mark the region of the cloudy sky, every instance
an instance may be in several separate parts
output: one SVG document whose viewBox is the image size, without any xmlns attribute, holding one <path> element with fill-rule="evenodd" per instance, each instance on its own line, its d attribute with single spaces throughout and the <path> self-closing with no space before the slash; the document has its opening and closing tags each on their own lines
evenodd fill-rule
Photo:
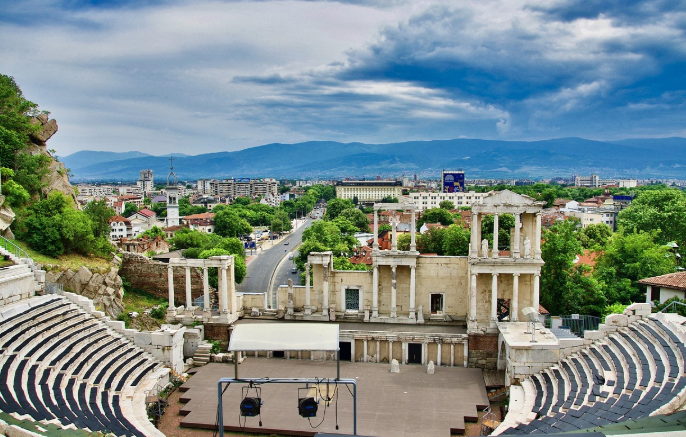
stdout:
<svg viewBox="0 0 686 437">
<path fill-rule="evenodd" d="M 154 154 L 177 152 L 192 154 L 236 150 L 274 142 L 292 143 L 309 140 L 380 143 L 424 139 L 470 138 L 528 140 L 575 136 L 594 139 L 686 136 L 686 1 L 672 0 L 303 0 L 299 1 L 203 0 L 0 0 L 0 73 L 13 76 L 27 96 L 58 121 L 60 131 L 48 144 L 63 156 L 81 150 L 142 151 Z"/>
</svg>

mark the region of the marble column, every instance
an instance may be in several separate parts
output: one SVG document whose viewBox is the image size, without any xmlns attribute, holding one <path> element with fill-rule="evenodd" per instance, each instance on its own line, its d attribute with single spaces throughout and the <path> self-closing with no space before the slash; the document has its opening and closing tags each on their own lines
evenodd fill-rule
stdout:
<svg viewBox="0 0 686 437">
<path fill-rule="evenodd" d="M 209 286 L 208 267 L 203 267 L 203 311 L 211 311 L 210 297 L 209 290 Z"/>
<path fill-rule="evenodd" d="M 329 281 L 328 283 L 329 268 L 328 264 L 323 266 L 324 271 L 323 276 L 323 300 L 322 317 L 328 317 L 329 311 Z"/>
<path fill-rule="evenodd" d="M 397 316 L 396 306 L 397 302 L 397 289 L 396 272 L 397 266 L 392 264 L 392 268 L 391 297 L 391 313 L 390 318 L 396 318 Z"/>
<path fill-rule="evenodd" d="M 379 271 L 378 273 L 379 267 L 375 263 L 373 266 L 373 283 L 372 318 L 378 318 L 378 303 Z"/>
<path fill-rule="evenodd" d="M 450 367 L 454 367 L 454 345 L 452 342 L 450 345 Z"/>
<path fill-rule="evenodd" d="M 173 310 L 174 308 L 174 286 L 173 271 L 173 267 L 169 265 L 168 270 L 168 280 L 169 296 L 168 301 L 169 305 L 168 306 L 168 310 Z"/>
<path fill-rule="evenodd" d="M 412 209 L 411 214 L 411 232 L 410 230 L 411 235 L 411 239 L 410 250 L 412 251 L 416 251 L 416 236 L 415 238 L 416 230 L 416 211 Z"/>
<path fill-rule="evenodd" d="M 410 266 L 410 301 L 409 306 L 410 304 L 410 310 L 409 317 L 412 321 L 415 319 L 416 297 L 416 266 Z"/>
<path fill-rule="evenodd" d="M 470 329 L 477 329 L 477 274 L 471 274 L 470 289 L 470 310 L 469 317 Z"/>
<path fill-rule="evenodd" d="M 535 273 L 534 275 L 533 294 L 533 301 L 532 305 L 535 311 L 539 313 L 540 299 L 540 273 Z"/>
<path fill-rule="evenodd" d="M 310 264 L 308 261 L 305 265 L 305 276 L 306 274 L 305 283 L 305 298 L 304 315 L 311 315 L 311 300 L 310 302 L 311 297 L 310 292 L 311 294 L 310 285 Z"/>
<path fill-rule="evenodd" d="M 351 362 L 355 362 L 355 345 L 356 341 L 354 337 L 351 342 Z"/>
<path fill-rule="evenodd" d="M 647 285 L 646 292 L 646 303 L 651 303 L 652 291 L 652 287 L 651 285 Z"/>
<path fill-rule="evenodd" d="M 436 366 L 441 366 L 442 345 L 442 344 L 443 343 L 439 341 L 437 344 L 437 353 Z"/>
<path fill-rule="evenodd" d="M 493 239 L 493 243 L 492 258 L 498 258 L 499 254 L 498 246 L 499 240 L 498 242 L 499 224 L 499 214 L 495 212 L 494 217 L 494 224 Z"/>
<path fill-rule="evenodd" d="M 191 274 L 190 267 L 185 267 L 185 274 L 186 296 L 186 310 L 190 310 L 193 304 L 192 302 L 191 283 Z"/>
<path fill-rule="evenodd" d="M 220 298 L 220 309 L 222 313 L 228 313 L 228 289 L 227 268 L 223 266 L 220 270 L 221 277 Z"/>
<path fill-rule="evenodd" d="M 363 362 L 365 363 L 369 362 L 367 361 L 368 349 L 368 341 L 369 340 L 365 339 L 363 341 Z"/>
<path fill-rule="evenodd" d="M 380 350 L 380 340 L 377 340 L 376 345 L 376 363 L 380 363 L 381 359 Z"/>
<path fill-rule="evenodd" d="M 378 233 L 379 235 L 378 228 L 378 212 L 376 208 L 374 210 L 374 227 L 373 231 L 374 235 L 373 240 L 373 247 L 372 245 L 373 250 L 378 250 L 379 247 L 378 242 Z"/>
<path fill-rule="evenodd" d="M 472 212 L 471 231 L 471 244 L 470 257 L 474 258 L 478 257 L 479 245 L 478 237 L 477 233 L 478 215 L 476 212 Z"/>
<path fill-rule="evenodd" d="M 463 346 L 463 367 L 467 368 L 469 364 L 468 359 L 468 345 L 466 342 L 462 344 Z"/>
<path fill-rule="evenodd" d="M 497 314 L 498 278 L 498 273 L 492 273 L 492 289 L 490 319 L 490 327 L 495 329 L 497 320 Z"/>
<path fill-rule="evenodd" d="M 392 233 L 391 250 L 393 251 L 397 251 L 397 226 L 398 222 L 394 213 L 391 218 Z"/>
<path fill-rule="evenodd" d="M 535 259 L 541 259 L 541 213 L 536 213 L 535 215 L 536 219 L 535 228 L 534 254 Z"/>
<path fill-rule="evenodd" d="M 520 233 L 521 221 L 520 217 L 521 217 L 520 213 L 514 213 L 515 222 L 515 226 L 514 239 L 512 246 L 513 247 L 512 254 L 513 258 L 520 258 Z"/>
<path fill-rule="evenodd" d="M 388 357 L 389 357 L 388 361 L 389 365 L 392 361 L 393 359 L 393 341 L 389 340 L 388 343 Z"/>
<path fill-rule="evenodd" d="M 401 363 L 402 364 L 407 364 L 408 358 L 408 342 L 404 341 L 402 343 Z"/>
<path fill-rule="evenodd" d="M 519 279 L 520 273 L 513 273 L 513 280 L 512 301 L 510 307 L 510 321 L 516 322 L 518 321 L 519 307 Z"/>
<path fill-rule="evenodd" d="M 229 294 L 228 296 L 230 305 L 229 308 L 232 314 L 236 313 L 240 310 L 237 306 L 237 301 L 235 283 L 235 267 L 233 264 L 233 258 L 228 268 L 229 270 L 229 280 L 228 284 Z"/>
</svg>

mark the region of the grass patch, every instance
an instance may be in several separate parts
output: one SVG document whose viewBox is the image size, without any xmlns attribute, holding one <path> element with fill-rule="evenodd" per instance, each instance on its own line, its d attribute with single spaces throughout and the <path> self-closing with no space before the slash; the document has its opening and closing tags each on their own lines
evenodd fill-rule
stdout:
<svg viewBox="0 0 686 437">
<path fill-rule="evenodd" d="M 137 290 L 125 290 L 123 298 L 124 313 L 128 314 L 128 313 L 133 311 L 141 313 L 146 309 L 149 309 L 155 306 L 163 305 L 167 303 L 167 300 L 143 291 Z"/>
<path fill-rule="evenodd" d="M 62 269 L 67 269 L 78 270 L 80 267 L 85 266 L 91 269 L 107 270 L 112 266 L 109 259 L 92 256 L 89 257 L 77 254 L 66 254 L 55 258 L 44 255 L 30 248 L 30 246 L 25 242 L 19 240 L 15 240 L 14 243 L 28 253 L 35 263 L 39 263 L 47 267 L 49 265 L 58 266 Z"/>
</svg>

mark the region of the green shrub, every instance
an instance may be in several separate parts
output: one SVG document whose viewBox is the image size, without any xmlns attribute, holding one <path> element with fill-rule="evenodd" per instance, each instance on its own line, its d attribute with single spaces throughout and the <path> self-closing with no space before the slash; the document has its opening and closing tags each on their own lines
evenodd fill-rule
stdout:
<svg viewBox="0 0 686 437">
<path fill-rule="evenodd" d="M 166 305 L 160 305 L 155 308 L 151 309 L 150 314 L 150 316 L 156 319 L 160 320 L 164 320 L 165 318 L 168 305 L 164 304 Z"/>
</svg>

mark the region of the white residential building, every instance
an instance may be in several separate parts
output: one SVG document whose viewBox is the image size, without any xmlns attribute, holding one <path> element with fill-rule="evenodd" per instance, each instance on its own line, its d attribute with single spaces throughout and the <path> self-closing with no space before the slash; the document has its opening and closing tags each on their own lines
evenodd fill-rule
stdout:
<svg viewBox="0 0 686 437">
<path fill-rule="evenodd" d="M 489 193 L 478 193 L 473 191 L 465 192 L 444 193 L 424 191 L 412 192 L 407 196 L 402 196 L 410 202 L 415 204 L 420 212 L 427 209 L 438 208 L 441 202 L 447 200 L 453 202 L 456 208 L 464 206 L 470 206 L 477 203 L 480 203 L 483 197 Z"/>
</svg>

